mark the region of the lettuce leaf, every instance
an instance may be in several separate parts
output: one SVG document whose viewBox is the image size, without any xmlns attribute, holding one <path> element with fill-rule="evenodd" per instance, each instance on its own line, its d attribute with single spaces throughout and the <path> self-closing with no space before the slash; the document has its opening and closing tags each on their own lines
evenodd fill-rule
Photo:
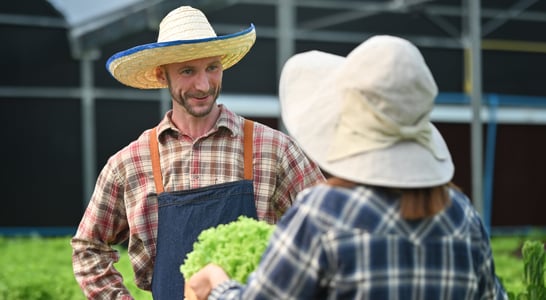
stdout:
<svg viewBox="0 0 546 300">
<path fill-rule="evenodd" d="M 212 263 L 217 264 L 225 270 L 229 277 L 241 283 L 246 283 L 247 278 L 256 268 L 267 246 L 270 237 L 275 227 L 274 225 L 269 224 L 264 221 L 259 221 L 241 215 L 236 221 L 207 229 L 201 232 L 193 246 L 193 250 L 187 254 L 185 261 L 180 267 L 180 271 L 187 280 L 194 274 L 207 264 Z"/>
</svg>

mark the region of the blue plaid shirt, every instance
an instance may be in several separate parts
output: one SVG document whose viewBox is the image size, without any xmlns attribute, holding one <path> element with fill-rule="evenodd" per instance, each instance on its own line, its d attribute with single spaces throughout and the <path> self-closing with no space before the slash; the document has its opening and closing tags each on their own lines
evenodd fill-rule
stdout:
<svg viewBox="0 0 546 300">
<path fill-rule="evenodd" d="M 376 300 L 425 299 L 435 300 L 444 299 L 507 299 L 506 293 L 495 274 L 494 264 L 488 236 L 479 216 L 465 195 L 455 190 L 450 191 L 452 203 L 446 210 L 431 218 L 420 221 L 407 221 L 400 218 L 398 196 L 383 189 L 364 187 L 348 189 L 320 185 L 301 192 L 295 205 L 287 211 L 278 224 L 258 269 L 249 278 L 247 285 L 242 285 L 234 281 L 225 282 L 212 291 L 209 299 L 372 299 Z"/>
</svg>

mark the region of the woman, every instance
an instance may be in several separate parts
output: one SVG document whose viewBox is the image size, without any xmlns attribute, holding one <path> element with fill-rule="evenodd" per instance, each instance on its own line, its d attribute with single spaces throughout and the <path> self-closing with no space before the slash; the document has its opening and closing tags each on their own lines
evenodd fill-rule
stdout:
<svg viewBox="0 0 546 300">
<path fill-rule="evenodd" d="M 215 265 L 208 265 L 190 279 L 189 284 L 200 299 L 345 299 L 508 299 L 496 275 L 488 236 L 478 214 L 467 197 L 451 184 L 454 168 L 449 151 L 441 135 L 430 121 L 430 115 L 438 89 L 432 75 L 418 49 L 406 40 L 390 36 L 375 36 L 358 46 L 346 57 L 315 51 L 295 55 L 284 66 L 280 83 L 280 96 L 283 119 L 288 130 L 306 152 L 330 177 L 327 184 L 321 184 L 301 192 L 296 203 L 280 220 L 258 267 L 245 285 L 230 280 L 223 270 Z"/>
</svg>

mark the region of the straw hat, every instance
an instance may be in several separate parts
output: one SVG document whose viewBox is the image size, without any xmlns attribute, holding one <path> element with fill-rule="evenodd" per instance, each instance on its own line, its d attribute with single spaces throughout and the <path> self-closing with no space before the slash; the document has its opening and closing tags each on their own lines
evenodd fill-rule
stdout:
<svg viewBox="0 0 546 300">
<path fill-rule="evenodd" d="M 218 37 L 204 14 L 199 10 L 189 6 L 182 6 L 172 11 L 164 17 L 159 26 L 159 33 L 157 42 L 138 46 L 115 54 L 108 59 L 106 67 L 112 76 L 122 83 L 132 87 L 144 89 L 153 89 L 167 87 L 157 81 L 155 74 L 155 68 L 161 65 L 179 62 L 189 61 L 194 59 L 217 56 L 222 56 L 221 60 L 224 70 L 232 66 L 242 59 L 254 44 L 256 38 L 255 29 L 252 23 L 248 29 L 235 33 Z"/>
<path fill-rule="evenodd" d="M 282 117 L 288 131 L 299 143 L 305 152 L 325 171 L 335 176 L 365 184 L 391 187 L 410 188 L 431 187 L 449 182 L 455 172 L 449 151 L 442 137 L 429 118 L 438 90 L 432 75 L 418 49 L 406 40 L 391 36 L 375 36 L 356 47 L 347 57 L 316 51 L 311 51 L 295 55 L 286 62 L 280 78 L 280 96 Z"/>
</svg>

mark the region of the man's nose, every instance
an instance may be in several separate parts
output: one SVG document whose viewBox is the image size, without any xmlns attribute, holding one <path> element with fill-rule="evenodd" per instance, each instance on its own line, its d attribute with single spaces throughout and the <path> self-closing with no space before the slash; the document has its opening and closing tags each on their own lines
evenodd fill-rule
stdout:
<svg viewBox="0 0 546 300">
<path fill-rule="evenodd" d="M 199 72 L 196 76 L 195 78 L 194 85 L 197 90 L 204 91 L 208 91 L 210 87 L 209 80 L 209 78 L 206 72 Z"/>
</svg>

